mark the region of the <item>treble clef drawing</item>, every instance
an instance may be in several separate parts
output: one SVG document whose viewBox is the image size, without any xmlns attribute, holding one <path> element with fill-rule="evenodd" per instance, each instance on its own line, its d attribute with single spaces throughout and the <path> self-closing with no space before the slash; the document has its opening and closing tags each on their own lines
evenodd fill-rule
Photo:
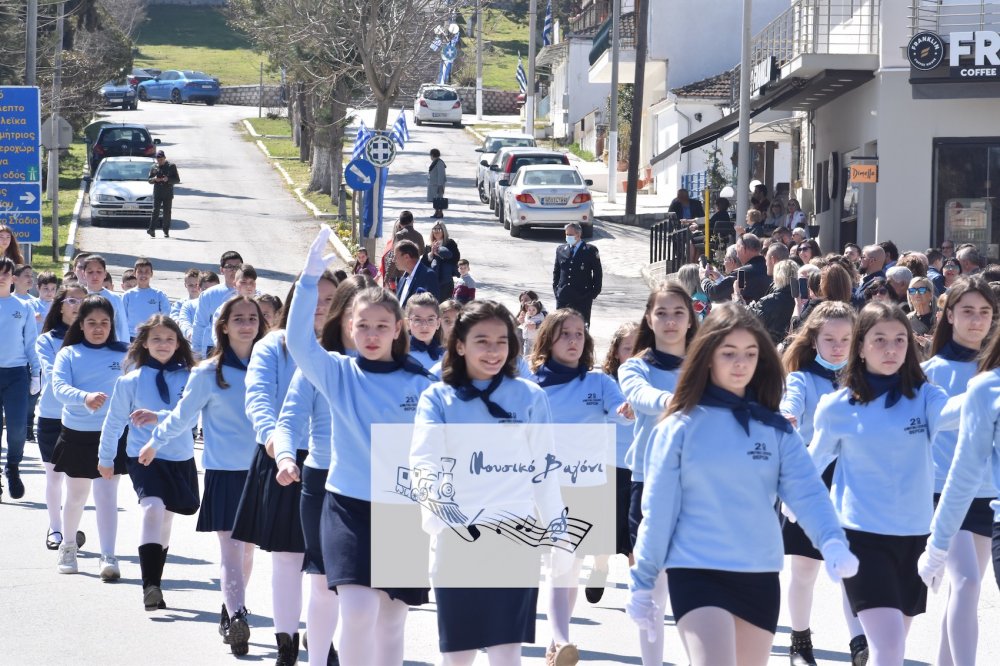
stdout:
<svg viewBox="0 0 1000 666">
<path fill-rule="evenodd" d="M 568 519 L 569 511 L 568 507 L 564 507 L 563 511 L 559 517 L 552 520 L 546 530 L 546 534 L 550 540 L 554 543 L 560 539 L 562 535 L 566 534 L 568 527 Z"/>
</svg>

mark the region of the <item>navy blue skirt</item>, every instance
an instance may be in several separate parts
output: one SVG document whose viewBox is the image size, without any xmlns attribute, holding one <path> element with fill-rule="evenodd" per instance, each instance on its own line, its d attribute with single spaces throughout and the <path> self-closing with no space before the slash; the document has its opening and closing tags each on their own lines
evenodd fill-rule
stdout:
<svg viewBox="0 0 1000 666">
<path fill-rule="evenodd" d="M 162 500 L 167 511 L 183 515 L 194 515 L 198 511 L 200 504 L 197 470 L 194 458 L 184 461 L 169 461 L 156 458 L 147 466 L 139 463 L 138 458 L 128 457 L 127 462 L 128 472 L 139 501 L 147 497 L 156 497 Z"/>
<path fill-rule="evenodd" d="M 858 572 L 854 577 L 844 579 L 843 584 L 854 615 L 861 611 L 876 608 L 894 608 L 911 617 L 926 612 L 927 589 L 917 572 L 917 562 L 925 547 L 928 535 L 914 536 L 895 536 L 845 529 L 851 551 L 859 560 Z"/>
<path fill-rule="evenodd" d="M 204 532 L 232 531 L 241 496 L 248 472 L 244 470 L 235 471 L 215 470 L 206 470 L 204 477 L 204 488 L 202 502 L 195 531 Z"/>
<path fill-rule="evenodd" d="M 995 498 L 974 498 L 959 529 L 981 536 L 993 538 L 993 530 L 994 512 L 990 504 Z M 940 494 L 935 493 L 934 498 L 934 506 L 936 508 L 940 499 Z"/>
<path fill-rule="evenodd" d="M 631 471 L 626 468 L 616 468 L 616 484 L 615 488 L 616 506 L 616 553 L 626 555 L 632 552 L 633 544 L 629 519 L 631 499 Z"/>
<path fill-rule="evenodd" d="M 636 481 L 631 481 L 630 498 L 628 512 L 628 522 L 632 549 L 634 549 L 637 540 L 638 530 L 642 520 L 641 502 L 644 482 Z"/>
<path fill-rule="evenodd" d="M 513 643 L 534 643 L 538 593 L 538 588 L 434 588 L 439 636 L 439 649 L 443 653 L 472 650 Z"/>
<path fill-rule="evenodd" d="M 781 592 L 778 572 L 750 573 L 705 569 L 668 568 L 667 573 L 668 592 L 675 621 L 679 622 L 684 615 L 699 608 L 718 607 L 751 624 L 774 634 L 777 630 Z"/>
<path fill-rule="evenodd" d="M 56 471 L 61 472 L 72 478 L 96 479 L 101 476 L 97 468 L 101 431 L 79 431 L 62 426 L 51 460 Z M 114 464 L 115 475 L 127 473 L 126 454 L 127 429 L 119 439 Z"/>
<path fill-rule="evenodd" d="M 300 516 L 302 533 L 305 546 L 303 566 L 303 571 L 308 574 L 325 575 L 320 528 L 321 519 L 326 492 L 325 487 L 325 482 L 328 475 L 328 471 L 307 466 L 301 466 Z"/>
<path fill-rule="evenodd" d="M 258 445 L 243 490 L 233 529 L 233 539 L 258 545 L 261 549 L 270 552 L 286 552 L 301 553 L 305 550 L 299 514 L 301 484 L 295 482 L 284 487 L 276 481 L 277 468 L 275 460 L 267 454 L 265 445 Z M 296 464 L 301 468 L 308 454 L 308 450 L 297 450 Z"/>
<path fill-rule="evenodd" d="M 329 589 L 335 590 L 338 585 L 357 585 L 371 588 L 371 506 L 370 502 L 327 491 L 321 518 L 321 535 L 323 560 Z M 386 592 L 391 599 L 398 599 L 411 606 L 429 603 L 429 588 L 377 588 Z"/>
<path fill-rule="evenodd" d="M 61 421 L 57 418 L 52 418 L 38 417 L 36 425 L 36 439 L 39 449 L 41 460 L 45 463 L 51 463 L 54 453 L 55 447 L 61 432 Z"/>
<path fill-rule="evenodd" d="M 792 522 L 782 515 L 782 535 L 785 554 L 801 556 L 816 560 L 823 560 L 822 556 L 802 529 L 797 522 Z M 829 465 L 821 476 L 828 490 L 831 488 L 836 462 Z"/>
</svg>

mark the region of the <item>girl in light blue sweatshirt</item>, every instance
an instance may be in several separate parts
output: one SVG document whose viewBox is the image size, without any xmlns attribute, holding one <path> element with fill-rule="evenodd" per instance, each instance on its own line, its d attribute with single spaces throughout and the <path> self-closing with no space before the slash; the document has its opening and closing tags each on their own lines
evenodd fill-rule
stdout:
<svg viewBox="0 0 1000 666">
<path fill-rule="evenodd" d="M 205 471 L 204 490 L 196 529 L 200 532 L 215 532 L 219 540 L 221 557 L 220 584 L 224 602 L 221 613 L 219 633 L 234 655 L 247 655 L 250 634 L 245 603 L 246 582 L 252 567 L 254 546 L 231 538 L 235 517 L 255 448 L 255 433 L 246 412 L 245 399 L 247 366 L 253 347 L 263 336 L 265 325 L 259 306 L 252 298 L 237 295 L 225 303 L 214 330 L 218 343 L 209 358 L 192 370 L 179 401 L 169 413 L 148 415 L 136 425 L 149 425 L 158 422 L 147 443 L 156 452 L 190 431 L 201 415 L 204 433 L 203 467 Z"/>
<path fill-rule="evenodd" d="M 691 346 L 665 418 L 654 430 L 648 452 L 642 506 L 644 517 L 639 529 L 626 612 L 647 631 L 663 620 L 663 610 L 653 600 L 653 587 L 660 572 L 666 567 L 671 605 L 690 663 L 696 666 L 743 663 L 766 664 L 776 629 L 780 604 L 779 571 L 784 560 L 780 529 L 773 507 L 778 497 L 795 511 L 812 543 L 818 544 L 833 580 L 852 576 L 858 568 L 819 475 L 792 425 L 778 412 L 784 375 L 771 339 L 758 319 L 733 303 L 714 306 Z"/>
<path fill-rule="evenodd" d="M 59 550 L 58 569 L 60 573 L 77 573 L 77 544 L 75 536 L 92 485 L 101 552 L 99 564 L 102 581 L 114 581 L 120 579 L 120 570 L 114 554 L 117 528 L 117 492 L 120 475 L 126 473 L 124 436 L 118 440 L 112 462 L 114 474 L 110 479 L 102 479 L 97 467 L 102 424 L 108 409 L 108 400 L 123 367 L 128 346 L 115 338 L 113 305 L 102 296 L 91 294 L 83 300 L 77 318 L 69 328 L 54 361 L 52 373 L 52 392 L 62 405 L 61 419 L 62 427 L 52 458 L 55 471 L 66 473 L 67 493 L 63 509 L 64 538 Z"/>
<path fill-rule="evenodd" d="M 152 425 L 136 425 L 143 421 L 155 422 L 157 414 L 166 415 L 178 403 L 195 362 L 190 347 L 178 325 L 166 315 L 156 314 L 139 324 L 125 363 L 132 370 L 117 380 L 103 425 L 99 453 L 98 469 L 104 479 L 112 479 L 117 442 L 127 428 L 127 468 L 143 514 L 138 552 L 143 588 L 144 607 L 147 612 L 165 608 L 161 587 L 162 574 L 166 559 L 174 514 L 193 515 L 199 508 L 197 469 L 194 458 L 194 441 L 190 430 L 184 431 L 157 450 L 148 444 L 152 430 Z"/>
<path fill-rule="evenodd" d="M 990 504 L 997 496 L 997 489 L 991 476 L 986 473 L 962 522 L 960 530 L 948 550 L 947 565 L 949 584 L 947 608 L 943 618 L 937 663 L 947 666 L 975 664 L 979 638 L 978 607 L 982 578 L 991 559 L 991 539 L 993 532 L 994 514 Z M 978 358 L 997 314 L 997 302 L 989 285 L 982 277 L 976 275 L 957 279 L 948 290 L 942 317 L 935 330 L 931 348 L 932 357 L 921 365 L 929 380 L 940 386 L 951 396 L 964 393 L 978 370 Z M 933 445 L 935 503 L 939 500 L 953 462 L 959 435 L 955 430 L 938 433 Z"/>
<path fill-rule="evenodd" d="M 406 309 L 407 324 L 410 336 L 410 355 L 429 371 L 441 362 L 444 352 L 444 348 L 441 343 L 440 318 L 440 312 L 438 302 L 433 294 L 425 292 L 413 296 L 407 300 Z"/>
</svg>

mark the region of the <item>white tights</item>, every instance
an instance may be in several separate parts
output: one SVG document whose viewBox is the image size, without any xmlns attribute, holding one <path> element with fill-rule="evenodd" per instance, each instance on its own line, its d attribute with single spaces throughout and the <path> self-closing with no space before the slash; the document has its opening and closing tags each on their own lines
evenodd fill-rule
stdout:
<svg viewBox="0 0 1000 666">
<path fill-rule="evenodd" d="M 232 531 L 216 532 L 219 538 L 221 555 L 220 576 L 220 584 L 224 601 L 230 616 L 245 606 L 245 592 L 252 566 L 255 545 L 232 539 Z"/>
<path fill-rule="evenodd" d="M 272 607 L 275 633 L 285 633 L 291 635 L 297 633 L 302 609 L 302 574 L 301 569 L 303 558 L 302 553 L 284 552 L 272 552 Z"/>
<path fill-rule="evenodd" d="M 767 666 L 774 634 L 751 624 L 718 607 L 702 607 L 685 614 L 677 624 L 681 639 L 689 659 L 691 666 L 715 666 L 724 665 L 747 666 Z"/>
<path fill-rule="evenodd" d="M 904 662 L 906 637 L 913 617 L 906 616 L 898 609 L 882 607 L 860 611 L 858 615 L 864 630 L 869 646 L 869 666 L 901 666 Z"/>
<path fill-rule="evenodd" d="M 948 553 L 947 566 L 949 584 L 947 610 L 942 620 L 941 638 L 937 662 L 941 666 L 973 666 L 976 661 L 978 642 L 978 607 L 982 578 L 991 559 L 991 539 L 962 530 L 955 535 Z"/>
<path fill-rule="evenodd" d="M 158 544 L 165 549 L 169 547 L 173 516 L 173 512 L 167 511 L 161 498 L 155 497 L 145 497 L 139 502 L 142 513 L 142 520 L 140 540 L 140 545 L 151 544 Z"/>
<path fill-rule="evenodd" d="M 653 634 L 653 641 L 646 630 L 639 630 L 639 641 L 642 664 L 646 666 L 661 666 L 663 662 L 664 648 L 664 626 L 661 613 L 661 621 L 656 624 Z M 661 611 L 665 608 L 668 595 L 667 576 L 666 571 L 661 571 L 656 579 L 652 593 L 653 600 Z"/>
<path fill-rule="evenodd" d="M 580 572 L 583 560 L 575 556 L 569 571 L 554 579 L 549 587 L 549 621 L 552 632 L 552 641 L 557 644 L 564 645 L 570 642 L 569 631 L 574 608 L 578 596 Z"/>
<path fill-rule="evenodd" d="M 356 585 L 340 585 L 337 589 L 340 596 L 342 626 L 339 656 L 342 666 L 400 666 L 403 662 L 404 632 L 408 606 L 400 600 L 391 600 L 384 591 Z"/>
<path fill-rule="evenodd" d="M 521 650 L 522 646 L 519 642 L 487 647 L 486 652 L 490 666 L 518 666 L 521 662 Z M 471 666 L 475 660 L 478 650 L 473 650 L 443 653 L 441 662 L 441 666 Z"/>
<path fill-rule="evenodd" d="M 64 541 L 68 543 L 74 543 L 86 502 L 92 487 L 93 491 L 101 555 L 113 555 L 115 551 L 118 516 L 117 492 L 120 475 L 116 475 L 110 480 L 99 478 L 93 480 L 81 478 L 66 477 L 67 494 L 63 509 Z"/>
<path fill-rule="evenodd" d="M 310 663 L 324 664 L 326 659 L 326 652 L 323 646 L 330 646 L 337 626 L 339 610 L 339 601 L 337 593 L 329 589 L 325 574 L 312 574 L 308 576 L 310 583 L 310 590 L 306 622 L 310 640 L 310 645 L 314 647 L 310 652 Z"/>
<path fill-rule="evenodd" d="M 62 517 L 63 485 L 66 477 L 64 473 L 55 471 L 54 463 L 43 463 L 45 471 L 46 486 L 45 495 L 49 524 L 49 530 L 53 532 L 62 532 Z"/>
<path fill-rule="evenodd" d="M 804 631 L 809 629 L 815 582 L 822 565 L 822 561 L 802 556 L 792 555 L 790 559 L 790 576 L 787 597 L 791 626 L 794 631 Z M 842 585 L 841 585 L 844 614 L 851 639 L 864 633 L 861 624 L 853 613 Z"/>
</svg>

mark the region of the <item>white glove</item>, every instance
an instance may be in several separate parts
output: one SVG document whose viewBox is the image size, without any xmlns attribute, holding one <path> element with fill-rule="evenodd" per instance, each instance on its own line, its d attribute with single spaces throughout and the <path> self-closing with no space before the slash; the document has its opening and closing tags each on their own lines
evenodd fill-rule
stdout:
<svg viewBox="0 0 1000 666">
<path fill-rule="evenodd" d="M 323 273 L 331 261 L 336 258 L 335 254 L 324 255 L 332 231 L 329 226 L 323 225 L 310 247 L 304 268 L 302 272 L 304 276 L 319 278 Z"/>
<path fill-rule="evenodd" d="M 653 600 L 652 590 L 631 590 L 628 601 L 625 606 L 625 610 L 629 618 L 633 620 L 640 630 L 645 631 L 652 639 L 657 625 L 663 621 L 662 611 Z"/>
<path fill-rule="evenodd" d="M 797 523 L 797 518 L 793 512 L 786 503 L 782 502 L 781 509 L 781 513 L 792 523 Z"/>
<path fill-rule="evenodd" d="M 40 377 L 36 375 L 32 375 L 30 380 L 29 395 L 36 395 L 40 392 L 41 388 L 41 384 Z"/>
<path fill-rule="evenodd" d="M 851 552 L 845 542 L 835 539 L 830 539 L 821 546 L 820 550 L 823 557 L 827 573 L 833 582 L 838 583 L 843 579 L 852 577 L 857 574 L 859 563 L 858 559 Z"/>
<path fill-rule="evenodd" d="M 918 559 L 917 567 L 919 575 L 927 587 L 936 593 L 940 586 L 943 577 L 948 551 L 937 548 L 928 542 L 924 551 Z"/>
</svg>

